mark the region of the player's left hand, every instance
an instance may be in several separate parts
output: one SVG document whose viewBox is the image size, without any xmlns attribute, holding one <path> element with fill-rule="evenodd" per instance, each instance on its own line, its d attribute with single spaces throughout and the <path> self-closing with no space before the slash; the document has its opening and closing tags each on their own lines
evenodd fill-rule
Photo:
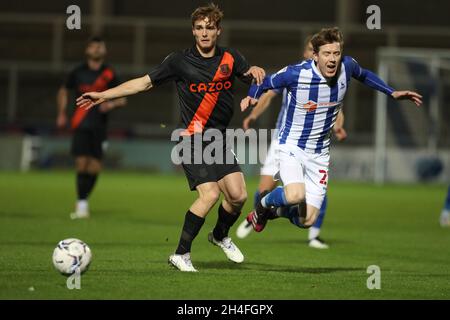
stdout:
<svg viewBox="0 0 450 320">
<path fill-rule="evenodd" d="M 256 83 L 257 85 L 261 85 L 264 79 L 265 75 L 265 70 L 261 68 L 256 66 L 253 66 L 249 68 L 249 70 L 243 75 L 246 76 L 251 75 L 256 81 Z"/>
<path fill-rule="evenodd" d="M 240 107 L 241 105 L 241 110 L 242 112 L 246 110 L 248 107 L 256 104 L 258 100 L 250 97 L 249 95 L 241 100 Z"/>
<path fill-rule="evenodd" d="M 85 93 L 81 96 L 77 98 L 76 103 L 77 107 L 82 108 L 89 109 L 106 101 L 104 97 L 102 92 L 88 92 L 86 93 Z"/>
<path fill-rule="evenodd" d="M 419 94 L 413 91 L 395 91 L 392 93 L 392 97 L 398 100 L 403 100 L 407 99 L 412 101 L 418 106 L 420 106 L 422 103 L 422 96 Z"/>
<path fill-rule="evenodd" d="M 334 128 L 334 134 L 336 137 L 338 141 L 342 141 L 346 139 L 347 138 L 347 134 L 346 130 L 342 127 L 338 127 L 340 128 Z"/>
</svg>

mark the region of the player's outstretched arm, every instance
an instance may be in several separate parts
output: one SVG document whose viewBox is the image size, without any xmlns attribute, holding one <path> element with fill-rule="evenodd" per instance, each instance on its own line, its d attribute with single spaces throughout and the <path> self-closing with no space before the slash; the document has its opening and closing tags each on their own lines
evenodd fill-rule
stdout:
<svg viewBox="0 0 450 320">
<path fill-rule="evenodd" d="M 145 76 L 127 81 L 113 88 L 106 90 L 102 92 L 88 92 L 77 98 L 77 107 L 89 109 L 96 105 L 100 104 L 106 101 L 123 97 L 135 94 L 144 91 L 148 90 L 152 87 L 152 83 L 150 78 L 147 74 Z"/>
<path fill-rule="evenodd" d="M 272 100 L 277 94 L 277 92 L 273 90 L 269 90 L 264 94 L 261 97 L 255 107 L 252 111 L 243 121 L 243 129 L 246 130 L 250 127 L 251 122 L 256 121 L 262 113 L 264 113 L 267 108 L 270 104 Z"/>
<path fill-rule="evenodd" d="M 410 100 L 416 104 L 418 106 L 420 106 L 422 103 L 422 96 L 416 92 L 412 91 L 394 91 L 391 95 L 394 99 L 401 100 Z"/>
<path fill-rule="evenodd" d="M 257 85 L 261 85 L 264 79 L 265 75 L 265 70 L 257 66 L 251 66 L 247 72 L 243 74 L 245 75 L 243 76 L 247 76 L 251 75 L 256 81 L 256 82 Z"/>
<path fill-rule="evenodd" d="M 416 92 L 412 91 L 396 91 L 386 83 L 374 73 L 369 70 L 362 68 L 356 61 L 356 60 L 350 57 L 346 57 L 348 63 L 352 71 L 352 76 L 366 85 L 374 89 L 384 93 L 391 96 L 395 99 L 399 100 L 403 100 L 407 99 L 412 101 L 419 107 L 422 103 L 422 96 Z"/>
<path fill-rule="evenodd" d="M 256 104 L 263 93 L 269 90 L 276 89 L 285 88 L 289 87 L 289 85 L 297 80 L 291 71 L 291 67 L 287 66 L 276 73 L 265 77 L 260 85 L 253 84 L 250 88 L 247 97 L 241 100 L 240 107 L 241 105 L 241 111 L 245 111 L 249 106 Z"/>
</svg>

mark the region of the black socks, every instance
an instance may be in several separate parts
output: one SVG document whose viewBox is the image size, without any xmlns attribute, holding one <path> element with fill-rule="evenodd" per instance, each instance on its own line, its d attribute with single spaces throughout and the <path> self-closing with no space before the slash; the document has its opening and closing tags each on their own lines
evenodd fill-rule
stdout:
<svg viewBox="0 0 450 320">
<path fill-rule="evenodd" d="M 96 182 L 98 174 L 81 173 L 77 173 L 77 188 L 78 200 L 86 200 L 91 192 Z"/>
<path fill-rule="evenodd" d="M 228 236 L 229 229 L 230 229 L 232 225 L 236 222 L 239 217 L 240 213 L 229 213 L 224 209 L 222 205 L 221 204 L 218 210 L 218 219 L 215 227 L 213 231 L 213 235 L 216 240 L 220 241 L 224 238 Z"/>
<path fill-rule="evenodd" d="M 177 254 L 184 254 L 191 251 L 192 242 L 199 232 L 204 223 L 205 219 L 195 215 L 195 214 L 188 210 L 186 214 L 182 232 L 179 242 L 178 246 L 175 252 Z M 239 217 L 239 214 L 234 214 L 228 213 L 221 204 L 218 210 L 218 219 L 215 227 L 213 231 L 213 235 L 216 240 L 220 241 L 227 236 L 230 228 L 236 222 Z"/>
<path fill-rule="evenodd" d="M 199 232 L 204 223 L 205 219 L 194 214 L 189 210 L 188 210 L 186 214 L 182 232 L 179 242 L 178 246 L 175 253 L 178 254 L 184 254 L 191 251 L 192 242 Z"/>
</svg>

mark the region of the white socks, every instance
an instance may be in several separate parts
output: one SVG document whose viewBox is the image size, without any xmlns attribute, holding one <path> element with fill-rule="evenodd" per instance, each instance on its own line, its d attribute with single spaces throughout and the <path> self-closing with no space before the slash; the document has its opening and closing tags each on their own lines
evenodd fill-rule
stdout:
<svg viewBox="0 0 450 320">
<path fill-rule="evenodd" d="M 311 240 L 312 240 L 318 237 L 320 232 L 320 228 L 312 227 L 309 228 L 309 232 L 308 239 Z"/>
<path fill-rule="evenodd" d="M 76 211 L 79 212 L 88 212 L 88 201 L 86 200 L 78 200 L 76 206 Z"/>
<path fill-rule="evenodd" d="M 444 209 L 441 213 L 440 218 L 440 225 L 443 227 L 449 227 L 450 225 L 450 216 L 449 211 Z"/>
</svg>

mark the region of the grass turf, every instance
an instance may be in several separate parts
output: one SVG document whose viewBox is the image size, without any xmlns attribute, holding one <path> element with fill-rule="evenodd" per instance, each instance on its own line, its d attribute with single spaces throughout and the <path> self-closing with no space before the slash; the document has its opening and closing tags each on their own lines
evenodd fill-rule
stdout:
<svg viewBox="0 0 450 320">
<path fill-rule="evenodd" d="M 218 216 L 214 208 L 193 245 L 192 257 L 194 265 L 200 272 L 196 274 L 181 273 L 168 267 L 166 260 L 176 247 L 185 212 L 197 195 L 189 191 L 184 177 L 143 174 L 105 172 L 100 178 L 96 189 L 91 198 L 91 219 L 71 222 L 68 215 L 74 204 L 74 177 L 72 172 L 36 172 L 28 174 L 0 173 L 0 299 L 450 299 L 450 230 L 439 228 L 438 218 L 446 191 L 446 185 L 390 185 L 379 187 L 368 184 L 341 183 L 333 182 L 329 188 L 329 207 L 321 235 L 330 243 L 331 249 L 319 251 L 306 246 L 307 231 L 296 228 L 284 219 L 271 221 L 263 233 L 250 235 L 247 239 L 239 240 L 234 235 L 236 225 L 230 233 L 245 255 L 245 262 L 239 266 L 227 261 L 222 251 L 207 241 L 207 234 L 213 227 Z M 88 243 L 94 255 L 91 267 L 81 278 L 81 290 L 67 290 L 66 278 L 55 271 L 51 262 L 52 252 L 58 241 L 70 237 L 77 237 Z M 368 290 L 365 284 L 369 275 L 366 271 L 369 265 L 378 265 L 381 270 L 381 290 Z M 251 196 L 257 181 L 250 179 L 247 188 Z M 244 213 L 251 208 L 252 199 L 248 199 Z"/>
</svg>

